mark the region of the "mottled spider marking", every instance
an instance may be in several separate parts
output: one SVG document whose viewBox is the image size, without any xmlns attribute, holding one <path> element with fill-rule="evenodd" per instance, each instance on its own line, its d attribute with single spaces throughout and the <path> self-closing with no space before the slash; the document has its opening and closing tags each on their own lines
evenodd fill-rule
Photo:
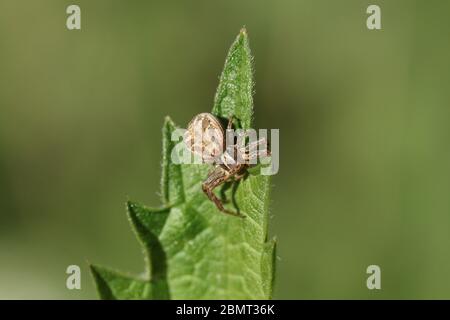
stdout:
<svg viewBox="0 0 450 320">
<path fill-rule="evenodd" d="M 224 131 L 218 119 L 210 113 L 202 113 L 195 116 L 188 125 L 184 138 L 184 140 L 189 150 L 193 153 L 201 157 L 203 163 L 214 163 L 217 158 L 223 153 L 224 145 Z"/>
</svg>

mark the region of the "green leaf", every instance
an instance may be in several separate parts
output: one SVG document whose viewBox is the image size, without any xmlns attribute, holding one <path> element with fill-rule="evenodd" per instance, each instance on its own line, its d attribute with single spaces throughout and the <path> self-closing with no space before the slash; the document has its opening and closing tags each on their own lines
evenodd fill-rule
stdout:
<svg viewBox="0 0 450 320">
<path fill-rule="evenodd" d="M 253 106 L 252 92 L 253 88 L 252 61 L 249 45 L 248 36 L 246 30 L 242 29 L 229 50 L 216 94 L 212 114 L 229 119 L 232 115 L 239 120 L 239 127 L 246 129 L 251 127 L 252 120 Z"/>
<path fill-rule="evenodd" d="M 151 283 L 145 279 L 134 278 L 103 267 L 90 265 L 91 272 L 96 284 L 99 295 L 101 299 L 109 300 L 122 299 L 152 299 Z"/>
<path fill-rule="evenodd" d="M 152 209 L 130 201 L 127 205 L 129 218 L 135 232 L 143 247 L 146 264 L 146 271 L 142 279 L 125 276 L 111 270 L 96 266 L 90 266 L 101 299 L 268 299 L 272 297 L 275 266 L 275 240 L 268 240 L 268 221 L 270 180 L 268 176 L 251 174 L 237 184 L 224 186 L 221 193 L 230 200 L 225 206 L 232 210 L 239 210 L 246 218 L 241 218 L 221 213 L 202 191 L 201 185 L 212 166 L 193 164 L 175 164 L 170 161 L 172 151 L 177 142 L 170 139 L 177 126 L 167 117 L 163 127 L 163 152 L 161 190 L 163 207 L 159 209 Z M 252 63 L 246 30 L 241 30 L 229 51 L 216 95 L 212 113 L 223 118 L 234 117 L 241 128 L 251 128 L 253 107 L 252 98 Z"/>
</svg>

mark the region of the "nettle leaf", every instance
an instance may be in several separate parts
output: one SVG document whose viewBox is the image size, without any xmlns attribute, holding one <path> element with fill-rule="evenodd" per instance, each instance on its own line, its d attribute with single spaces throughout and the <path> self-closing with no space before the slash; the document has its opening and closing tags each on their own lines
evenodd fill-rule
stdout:
<svg viewBox="0 0 450 320">
<path fill-rule="evenodd" d="M 276 240 L 268 240 L 268 221 L 270 180 L 268 176 L 251 174 L 237 184 L 226 186 L 217 192 L 232 200 L 225 205 L 233 210 L 238 209 L 246 217 L 242 218 L 224 214 L 202 193 L 201 184 L 211 169 L 211 165 L 187 164 L 174 164 L 171 160 L 171 153 L 177 142 L 171 140 L 171 135 L 177 126 L 167 117 L 163 127 L 163 151 L 161 191 L 163 204 L 162 209 L 154 209 L 132 202 L 128 202 L 127 209 L 130 221 L 144 249 L 146 261 L 146 270 L 142 278 L 127 276 L 109 269 L 92 265 L 91 270 L 101 299 L 268 299 L 272 297 L 275 261 Z M 252 96 L 252 62 L 246 30 L 241 30 L 229 51 L 216 95 L 212 112 L 217 116 L 225 119 L 233 116 L 240 128 L 251 128 L 253 107 Z"/>
</svg>

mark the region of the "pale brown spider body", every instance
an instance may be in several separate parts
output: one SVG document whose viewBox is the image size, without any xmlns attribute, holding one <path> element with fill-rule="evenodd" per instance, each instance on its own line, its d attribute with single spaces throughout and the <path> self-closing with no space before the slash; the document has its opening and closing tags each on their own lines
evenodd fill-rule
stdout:
<svg viewBox="0 0 450 320">
<path fill-rule="evenodd" d="M 188 148 L 193 153 L 201 157 L 202 163 L 214 164 L 214 168 L 208 175 L 202 184 L 202 189 L 207 196 L 216 206 L 222 212 L 233 215 L 243 217 L 240 213 L 228 210 L 223 205 L 222 201 L 214 194 L 213 190 L 217 187 L 232 179 L 236 181 L 242 178 L 245 174 L 247 169 L 252 161 L 256 159 L 258 155 L 257 148 L 261 145 L 266 145 L 266 141 L 264 138 L 244 146 L 233 145 L 224 150 L 225 142 L 225 137 L 224 130 L 218 119 L 210 113 L 201 113 L 193 118 L 189 124 L 185 136 L 185 142 Z M 230 117 L 227 128 L 228 130 L 232 129 L 233 119 Z"/>
</svg>

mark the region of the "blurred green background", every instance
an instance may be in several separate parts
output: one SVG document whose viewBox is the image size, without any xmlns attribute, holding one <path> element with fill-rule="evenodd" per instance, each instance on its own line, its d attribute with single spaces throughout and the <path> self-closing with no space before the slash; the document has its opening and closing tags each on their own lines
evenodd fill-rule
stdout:
<svg viewBox="0 0 450 320">
<path fill-rule="evenodd" d="M 42 0 L 34 1 L 0 0 L 0 298 L 43 298 L 71 299 L 97 298 L 87 267 L 87 260 L 137 273 L 143 270 L 143 256 L 126 219 L 124 202 L 129 198 L 150 205 L 158 205 L 162 121 L 167 114 L 183 127 L 194 114 L 210 110 L 218 79 L 229 46 L 243 24 L 247 27 L 255 60 L 255 119 L 257 128 L 280 128 L 280 172 L 273 180 L 271 233 L 280 239 L 275 297 L 291 299 L 322 298 L 450 298 L 450 124 L 450 39 L 450 2 L 444 0 L 424 1 L 300 0 L 282 1 L 119 1 L 115 0 L 81 1 Z M 70 4 L 79 4 L 82 16 L 82 31 L 67 31 L 65 9 Z M 373 263 L 382 269 L 382 291 L 369 291 L 366 287 L 366 268 Z M 82 267 L 82 290 L 66 290 L 66 269 L 71 263 Z M 369 31 L 366 26 L 368 4 L 379 4 L 382 12 L 382 31 Z"/>
</svg>

